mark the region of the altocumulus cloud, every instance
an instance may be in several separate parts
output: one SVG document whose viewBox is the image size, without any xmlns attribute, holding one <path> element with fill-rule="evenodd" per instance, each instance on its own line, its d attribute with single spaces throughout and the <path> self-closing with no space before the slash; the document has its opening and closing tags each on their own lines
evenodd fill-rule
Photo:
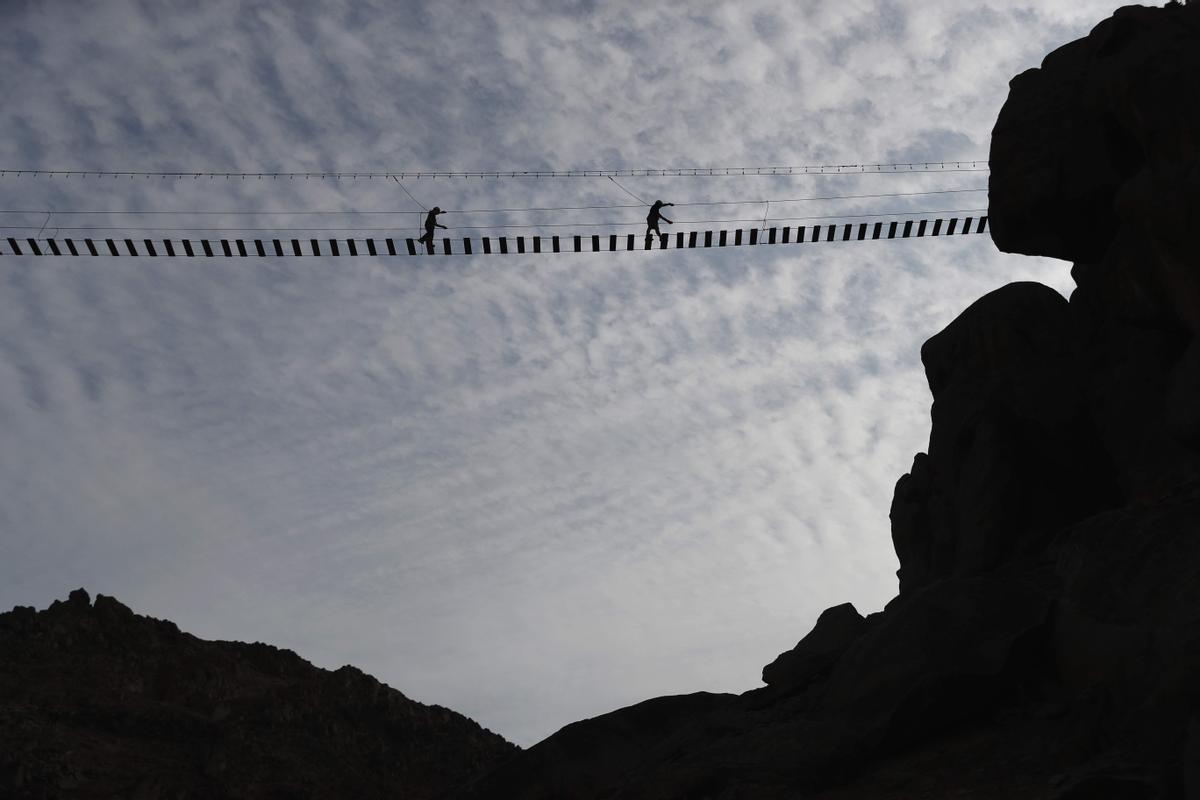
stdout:
<svg viewBox="0 0 1200 800">
<path fill-rule="evenodd" d="M 418 699 L 450 706 L 526 745 L 568 722 L 657 694 L 753 687 L 761 666 L 804 634 L 822 608 L 847 600 L 874 611 L 896 590 L 886 514 L 893 484 L 928 438 L 928 397 L 917 354 L 921 343 L 982 292 L 1019 278 L 1070 290 L 1064 264 L 999 256 L 984 236 L 931 242 L 526 259 L 203 261 L 0 260 L 0 536 L 0 605 L 44 603 L 81 584 L 205 636 L 262 640 L 293 648 L 325 667 L 352 662 Z M 0 54 L 0 168 L 319 170 L 622 167 L 971 159 L 982 157 L 1009 78 L 1110 12 L 1107 3 L 810 2 L 397 4 L 339 0 L 317 3 L 12 3 L 5 13 L 8 42 Z M 4 210 L 54 210 L 47 227 L 87 224 L 68 210 L 395 210 L 369 223 L 409 232 L 418 210 L 393 182 L 0 179 Z M 982 188 L 986 174 L 624 181 L 635 194 L 680 202 Z M 632 203 L 609 181 L 420 181 L 407 185 L 421 202 L 452 209 Z M 740 207 L 734 216 L 832 214 L 983 206 L 984 193 Z M 533 215 L 534 222 L 637 221 L 637 209 Z M 530 217 L 449 215 L 448 225 L 530 222 Z M 195 217 L 180 224 L 260 224 L 245 216 Z M 677 225 L 730 211 L 676 207 Z M 306 218 L 279 216 L 271 224 L 304 225 Z M 47 218 L 5 215 L 11 225 Z"/>
</svg>

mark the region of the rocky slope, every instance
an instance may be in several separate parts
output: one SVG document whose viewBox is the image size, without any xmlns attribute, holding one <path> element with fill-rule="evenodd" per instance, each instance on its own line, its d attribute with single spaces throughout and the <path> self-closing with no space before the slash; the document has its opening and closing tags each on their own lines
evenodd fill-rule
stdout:
<svg viewBox="0 0 1200 800">
<path fill-rule="evenodd" d="M 182 632 L 172 623 L 137 615 L 116 600 L 99 594 L 94 604 L 82 589 L 41 612 L 22 606 L 0 616 L 0 798 L 172 798 L 428 798 L 453 794 L 455 786 L 508 758 L 517 748 L 466 718 L 442 707 L 421 705 L 350 666 L 331 672 L 316 668 L 293 653 L 262 644 L 205 641 Z"/>
<path fill-rule="evenodd" d="M 900 594 L 881 612 L 864 618 L 848 604 L 825 611 L 813 631 L 762 671 L 766 687 L 743 694 L 664 697 L 569 726 L 483 777 L 467 793 L 473 798 L 897 798 L 930 797 L 1102 799 L 1176 797 L 1200 800 L 1200 243 L 1200 4 L 1126 8 L 1015 80 L 992 137 L 990 212 L 994 241 L 1004 251 L 1070 259 L 1078 287 L 1069 302 L 1043 285 L 1012 283 L 977 301 L 921 350 L 933 399 L 930 445 L 898 483 L 891 512 L 892 537 L 900 562 Z"/>
</svg>

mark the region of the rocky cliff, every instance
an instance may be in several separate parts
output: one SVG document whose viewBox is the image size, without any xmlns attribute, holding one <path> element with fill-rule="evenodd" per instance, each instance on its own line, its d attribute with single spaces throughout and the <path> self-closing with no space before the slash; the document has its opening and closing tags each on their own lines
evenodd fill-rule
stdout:
<svg viewBox="0 0 1200 800">
<path fill-rule="evenodd" d="M 1069 259 L 1078 287 L 1068 301 L 1041 284 L 1008 285 L 982 298 L 926 343 L 921 353 L 933 399 L 930 445 L 898 483 L 891 512 L 893 542 L 900 562 L 900 594 L 881 612 L 864 618 L 849 604 L 828 609 L 806 637 L 762 671 L 766 687 L 743 694 L 660 698 L 568 726 L 476 782 L 468 796 L 479 798 L 893 798 L 967 796 L 975 798 L 1200 798 L 1200 242 L 1200 6 L 1128 7 L 1015 80 L 992 137 L 990 212 L 994 241 L 1004 251 Z"/>
<path fill-rule="evenodd" d="M 0 616 L 0 798 L 172 798 L 430 798 L 453 794 L 454 787 L 508 758 L 517 748 L 468 719 L 445 708 L 419 704 L 350 666 L 331 672 L 314 667 L 294 653 L 261 644 L 204 641 L 180 631 L 174 624 L 137 615 L 111 597 L 98 595 L 94 604 L 82 589 L 41 612 L 22 606 Z"/>
</svg>

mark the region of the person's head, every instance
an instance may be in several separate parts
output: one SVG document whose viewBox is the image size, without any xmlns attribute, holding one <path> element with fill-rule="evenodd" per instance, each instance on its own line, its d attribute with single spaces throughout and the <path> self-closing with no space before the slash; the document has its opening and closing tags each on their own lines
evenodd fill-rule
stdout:
<svg viewBox="0 0 1200 800">
<path fill-rule="evenodd" d="M 431 211 L 431 213 L 435 214 L 439 214 L 444 213 L 440 208 L 435 206 Z"/>
<path fill-rule="evenodd" d="M 660 200 L 656 200 L 652 207 L 656 209 L 661 207 L 665 204 Z"/>
</svg>

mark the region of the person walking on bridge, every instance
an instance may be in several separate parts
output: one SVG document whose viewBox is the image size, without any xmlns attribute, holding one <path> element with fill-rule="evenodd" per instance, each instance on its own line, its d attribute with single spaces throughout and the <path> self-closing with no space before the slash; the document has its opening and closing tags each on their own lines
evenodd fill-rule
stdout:
<svg viewBox="0 0 1200 800">
<path fill-rule="evenodd" d="M 429 252 L 433 252 L 435 231 L 436 228 L 449 229 L 437 222 L 437 216 L 445 212 L 436 206 L 427 213 L 424 225 L 425 229 L 425 234 L 416 241 L 425 244 Z"/>
<path fill-rule="evenodd" d="M 661 214 L 661 209 L 664 207 L 673 206 L 673 203 L 665 203 L 660 200 L 656 200 L 651 209 L 647 217 L 647 238 L 651 233 L 652 230 L 655 234 L 661 235 L 659 228 L 659 220 L 673 225 L 672 221 Z"/>
</svg>

